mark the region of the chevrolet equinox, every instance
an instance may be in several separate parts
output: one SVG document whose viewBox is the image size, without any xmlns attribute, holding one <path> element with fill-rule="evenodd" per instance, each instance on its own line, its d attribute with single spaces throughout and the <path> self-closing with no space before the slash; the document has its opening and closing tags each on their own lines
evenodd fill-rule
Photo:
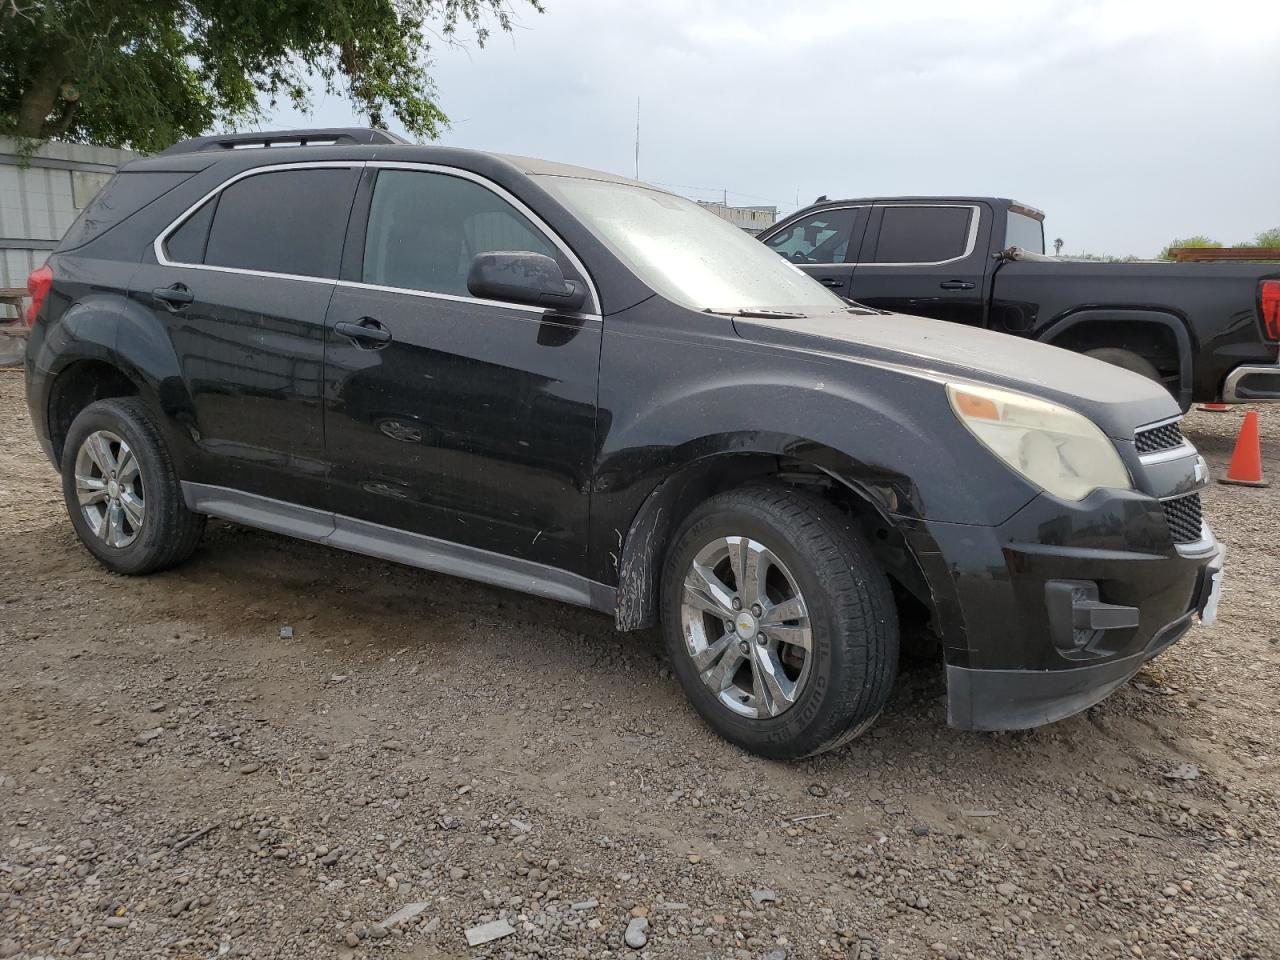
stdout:
<svg viewBox="0 0 1280 960">
<path fill-rule="evenodd" d="M 726 739 L 770 758 L 796 758 L 836 747 L 863 732 L 883 710 L 898 669 L 900 618 L 926 623 L 942 647 L 950 725 L 970 729 L 1022 728 L 1053 721 L 1096 703 L 1216 609 L 1223 552 L 1200 515 L 1205 463 L 1179 430 L 1179 408 L 1167 390 L 1141 376 L 1074 353 L 998 333 L 863 307 L 841 298 L 743 232 L 686 200 L 637 181 L 556 163 L 403 142 L 378 130 L 329 130 L 198 138 L 121 168 L 29 281 L 28 399 L 40 442 L 60 474 L 71 523 L 87 550 L 112 572 L 140 575 L 173 566 L 192 554 L 208 516 L 587 607 L 612 616 L 621 631 L 661 625 L 675 672 L 699 714 Z"/>
</svg>

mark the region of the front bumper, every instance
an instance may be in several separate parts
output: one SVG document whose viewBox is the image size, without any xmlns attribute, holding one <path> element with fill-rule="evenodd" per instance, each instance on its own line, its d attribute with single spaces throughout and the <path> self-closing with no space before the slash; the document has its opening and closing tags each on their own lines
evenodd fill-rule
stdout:
<svg viewBox="0 0 1280 960">
<path fill-rule="evenodd" d="M 1235 367 L 1227 376 L 1223 384 L 1222 398 L 1225 403 L 1249 403 L 1269 401 L 1280 401 L 1280 364 L 1255 365 L 1251 364 Z"/>
<path fill-rule="evenodd" d="M 1197 583 L 1191 610 L 1157 630 L 1140 652 L 1058 670 L 974 669 L 948 664 L 946 670 L 948 689 L 948 725 L 959 729 L 982 730 L 1026 729 L 1063 719 L 1098 703 L 1129 680 L 1148 661 L 1185 636 L 1198 617 L 1209 623 L 1215 617 L 1225 550 L 1216 543 Z"/>
<path fill-rule="evenodd" d="M 1207 469 L 1192 445 L 1160 423 L 1167 448 L 1139 452 L 1135 443 L 1116 441 L 1134 483 L 1134 490 L 1098 490 L 1079 502 L 1067 502 L 1042 493 L 999 526 L 988 527 L 919 520 L 905 532 L 931 591 L 935 626 L 943 641 L 948 687 L 948 717 L 952 727 L 991 730 L 1029 727 L 1064 718 L 1101 700 L 1189 630 L 1198 616 L 1213 618 L 1224 551 L 1200 516 L 1199 492 L 1207 482 Z"/>
</svg>

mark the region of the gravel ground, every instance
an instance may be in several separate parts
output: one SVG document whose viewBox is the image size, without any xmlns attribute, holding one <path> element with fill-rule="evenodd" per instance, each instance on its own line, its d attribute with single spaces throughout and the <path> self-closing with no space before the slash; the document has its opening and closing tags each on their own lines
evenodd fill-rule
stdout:
<svg viewBox="0 0 1280 960">
<path fill-rule="evenodd" d="M 0 371 L 0 874 L 0 957 L 563 958 L 1280 957 L 1280 622 L 1274 547 L 1280 491 L 1212 486 L 1206 510 L 1230 553 L 1220 622 L 1194 632 L 1099 707 L 1053 726 L 1018 734 L 961 733 L 946 728 L 937 664 L 908 665 L 885 717 L 866 738 L 802 765 L 773 765 L 712 737 L 685 703 L 654 634 L 618 635 L 604 616 L 215 522 L 189 564 L 146 580 L 108 575 L 75 542 L 54 476 L 31 435 L 20 372 Z M 1187 429 L 1220 475 L 1242 415 L 1193 414 Z M 1263 412 L 1265 469 L 1280 481 L 1280 411 Z M 489 922 L 504 937 L 469 948 L 465 931 Z"/>
</svg>

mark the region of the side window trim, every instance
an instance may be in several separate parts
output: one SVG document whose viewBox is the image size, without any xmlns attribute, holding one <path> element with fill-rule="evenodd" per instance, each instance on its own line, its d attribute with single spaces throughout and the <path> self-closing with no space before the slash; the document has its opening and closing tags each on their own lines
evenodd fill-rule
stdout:
<svg viewBox="0 0 1280 960">
<path fill-rule="evenodd" d="M 443 174 L 471 181 L 494 194 L 512 207 L 529 221 L 532 226 L 560 251 L 587 285 L 590 298 L 588 308 L 574 316 L 600 319 L 601 300 L 594 280 L 582 261 L 559 235 L 523 202 L 498 184 L 478 174 L 457 167 L 423 162 L 375 160 L 365 163 L 366 170 L 390 169 Z M 351 262 L 344 260 L 344 268 L 337 283 L 342 286 L 454 301 L 476 303 L 541 314 L 548 312 L 546 308 L 530 307 L 468 296 L 365 283 L 359 280 L 343 279 Z M 362 251 L 368 224 L 368 215 L 372 199 L 372 188 L 365 192 L 358 187 L 359 215 L 364 224 L 359 236 L 349 235 L 348 240 Z"/>
<path fill-rule="evenodd" d="M 191 216 L 233 184 L 258 174 L 305 169 L 338 169 L 361 170 L 367 165 L 364 161 L 314 161 L 277 164 L 249 168 L 221 182 L 188 208 L 158 234 L 153 243 L 153 252 L 159 265 L 164 266 L 280 279 L 297 280 L 314 283 L 331 284 L 338 282 L 334 279 L 307 275 L 289 274 L 243 268 L 187 263 L 170 260 L 166 254 L 165 243 Z"/>
<path fill-rule="evenodd" d="M 976 248 L 982 216 L 982 209 L 978 204 L 957 203 L 888 202 L 875 204 L 873 215 L 875 226 L 874 234 L 869 230 L 864 236 L 864 244 L 869 238 L 878 245 L 882 224 L 882 217 L 878 215 L 882 210 L 901 207 L 916 208 L 969 209 L 972 213 L 964 252 L 958 256 L 936 261 L 892 262 L 859 261 L 867 266 L 882 267 L 902 267 L 937 266 L 960 262 L 972 256 Z"/>
</svg>

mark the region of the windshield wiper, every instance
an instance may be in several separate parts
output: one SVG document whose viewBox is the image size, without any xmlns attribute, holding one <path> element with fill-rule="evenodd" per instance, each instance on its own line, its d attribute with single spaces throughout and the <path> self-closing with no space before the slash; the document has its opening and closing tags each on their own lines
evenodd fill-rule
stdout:
<svg viewBox="0 0 1280 960">
<path fill-rule="evenodd" d="M 803 319 L 808 314 L 788 311 L 761 309 L 715 310 L 706 307 L 703 312 L 748 318 L 779 319 Z"/>
</svg>

